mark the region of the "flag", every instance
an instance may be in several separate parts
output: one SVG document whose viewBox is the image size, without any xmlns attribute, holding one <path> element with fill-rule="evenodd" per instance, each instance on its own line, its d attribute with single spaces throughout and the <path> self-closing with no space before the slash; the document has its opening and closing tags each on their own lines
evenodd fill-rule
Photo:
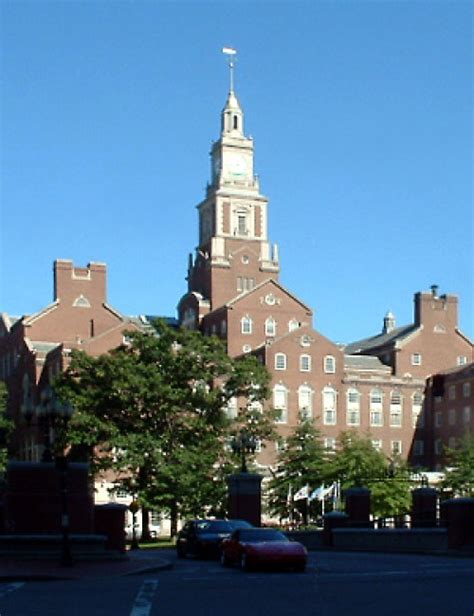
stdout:
<svg viewBox="0 0 474 616">
<path fill-rule="evenodd" d="M 317 500 L 321 501 L 331 494 L 335 488 L 335 484 L 330 485 L 329 487 L 325 488 L 324 484 L 323 484 L 318 488 L 317 488 L 313 491 L 309 497 L 309 500 L 319 499 Z"/>
<path fill-rule="evenodd" d="M 324 484 L 322 484 L 322 485 L 314 490 L 309 497 L 309 500 L 316 500 L 314 499 L 322 500 L 322 495 L 324 491 Z"/>
<path fill-rule="evenodd" d="M 294 501 L 307 499 L 309 495 L 309 487 L 310 486 L 306 485 L 296 492 L 296 493 L 293 498 Z"/>
<path fill-rule="evenodd" d="M 237 51 L 233 48 L 229 47 L 224 47 L 221 52 L 227 55 L 236 55 Z"/>
</svg>

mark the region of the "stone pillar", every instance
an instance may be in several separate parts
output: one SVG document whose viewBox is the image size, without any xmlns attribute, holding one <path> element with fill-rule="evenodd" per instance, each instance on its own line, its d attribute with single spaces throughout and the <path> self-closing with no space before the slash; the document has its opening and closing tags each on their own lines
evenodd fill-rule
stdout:
<svg viewBox="0 0 474 616">
<path fill-rule="evenodd" d="M 7 465 L 5 499 L 5 533 L 16 534 L 60 534 L 62 529 L 62 510 L 60 474 L 53 463 L 11 462 Z M 88 534 L 93 532 L 93 492 L 89 477 L 89 466 L 84 463 L 69 463 L 67 471 L 67 497 L 69 516 L 69 532 L 79 534 Z"/>
<path fill-rule="evenodd" d="M 437 527 L 437 512 L 438 492 L 435 488 L 423 487 L 412 490 L 412 496 L 411 519 L 411 528 L 433 527 Z"/>
<path fill-rule="evenodd" d="M 371 493 L 369 489 L 361 487 L 353 487 L 355 488 L 350 488 L 345 491 L 345 511 L 349 519 L 348 525 L 352 527 L 361 527 L 368 528 L 373 526 L 373 524 L 370 520 L 371 506 Z"/>
<path fill-rule="evenodd" d="M 347 514 L 343 512 L 336 511 L 332 511 L 324 515 L 323 520 L 323 533 L 322 538 L 324 547 L 332 547 L 333 543 L 333 538 L 332 533 L 333 529 L 346 527 L 349 519 Z"/>
<path fill-rule="evenodd" d="M 242 519 L 247 521 L 255 526 L 261 526 L 261 487 L 262 475 L 246 472 L 231 475 L 227 478 L 228 488 L 228 497 L 229 513 L 228 517 L 231 519 Z"/>
<path fill-rule="evenodd" d="M 96 505 L 94 509 L 94 530 L 96 534 L 101 534 L 106 535 L 107 539 L 106 544 L 106 549 L 117 550 L 121 552 L 125 552 L 126 544 L 125 540 L 126 538 L 125 525 L 127 506 L 122 504 L 112 503 L 101 505 Z"/>
<path fill-rule="evenodd" d="M 443 516 L 447 524 L 448 538 L 448 547 L 455 549 L 461 548 L 468 545 L 474 545 L 474 498 L 454 498 L 446 501 L 442 504 Z"/>
</svg>

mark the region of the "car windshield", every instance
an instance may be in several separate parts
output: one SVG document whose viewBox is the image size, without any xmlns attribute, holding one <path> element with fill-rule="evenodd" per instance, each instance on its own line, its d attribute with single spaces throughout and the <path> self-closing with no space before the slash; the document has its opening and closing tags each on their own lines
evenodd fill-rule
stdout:
<svg viewBox="0 0 474 616">
<path fill-rule="evenodd" d="M 265 542 L 278 541 L 289 542 L 288 538 L 282 533 L 280 531 L 269 529 L 244 529 L 240 530 L 239 539 L 243 542 Z"/>
<path fill-rule="evenodd" d="M 227 521 L 217 520 L 203 520 L 196 523 L 197 532 L 202 533 L 228 533 L 232 532 L 233 528 Z"/>
</svg>

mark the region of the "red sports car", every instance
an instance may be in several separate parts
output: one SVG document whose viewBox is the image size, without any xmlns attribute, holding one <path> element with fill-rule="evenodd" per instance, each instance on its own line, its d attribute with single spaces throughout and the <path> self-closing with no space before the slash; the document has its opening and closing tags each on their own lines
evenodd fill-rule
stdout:
<svg viewBox="0 0 474 616">
<path fill-rule="evenodd" d="M 221 564 L 225 566 L 233 564 L 239 564 L 243 570 L 247 570 L 258 567 L 275 567 L 290 568 L 300 571 L 304 571 L 307 563 L 307 549 L 300 543 L 291 541 L 281 532 L 273 529 L 259 528 L 238 529 L 233 532 L 229 539 L 224 540 L 221 546 Z"/>
</svg>

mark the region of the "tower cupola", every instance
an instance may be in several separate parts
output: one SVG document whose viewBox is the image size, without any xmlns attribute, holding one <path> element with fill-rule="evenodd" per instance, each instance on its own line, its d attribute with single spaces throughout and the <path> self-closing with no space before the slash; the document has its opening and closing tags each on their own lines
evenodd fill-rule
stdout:
<svg viewBox="0 0 474 616">
<path fill-rule="evenodd" d="M 222 135 L 244 137 L 243 116 L 242 108 L 233 90 L 231 90 L 228 95 L 227 101 L 222 113 Z"/>
</svg>

